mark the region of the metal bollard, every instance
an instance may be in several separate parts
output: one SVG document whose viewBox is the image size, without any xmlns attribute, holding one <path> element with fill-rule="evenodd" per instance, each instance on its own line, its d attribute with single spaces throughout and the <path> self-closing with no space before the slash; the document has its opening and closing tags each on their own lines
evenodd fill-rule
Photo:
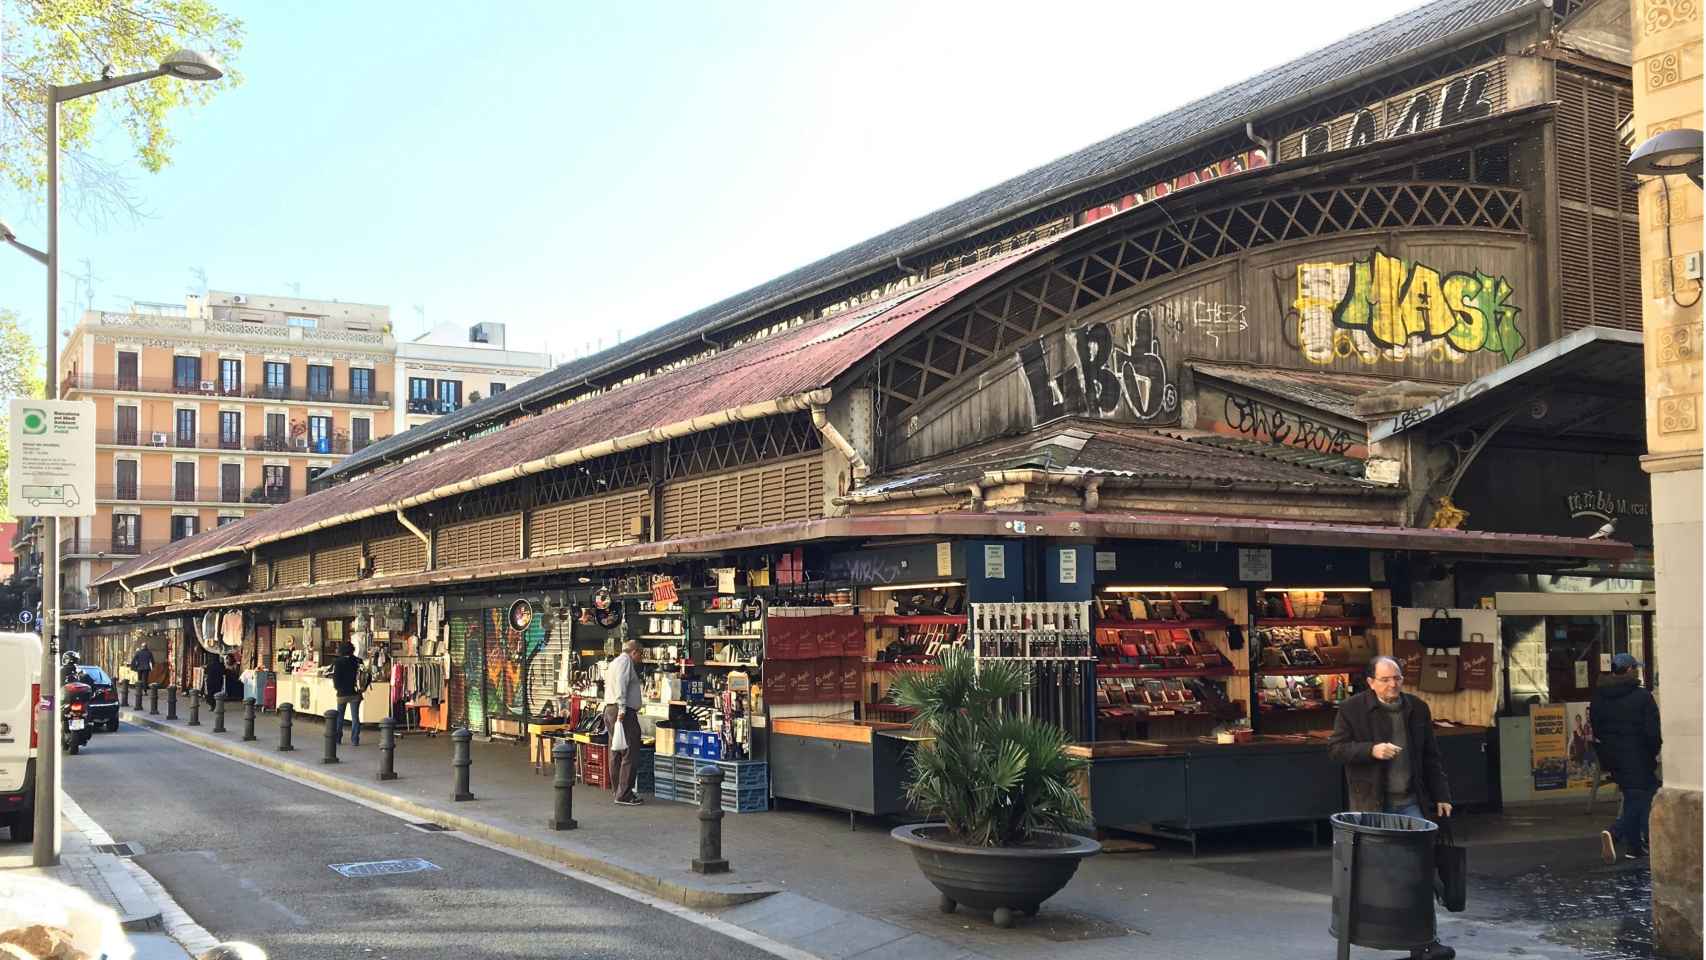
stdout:
<svg viewBox="0 0 1706 960">
<path fill-rule="evenodd" d="M 218 733 L 227 733 L 225 725 L 225 712 L 226 694 L 222 692 L 215 696 L 215 701 L 213 706 L 214 714 L 214 724 L 211 732 Z"/>
<path fill-rule="evenodd" d="M 177 720 L 177 686 L 168 684 L 166 688 L 167 696 L 167 710 L 166 719 L 171 720 Z"/>
<path fill-rule="evenodd" d="M 335 709 L 330 709 L 324 712 L 325 725 L 323 741 L 323 755 L 320 762 L 324 764 L 335 764 L 339 762 L 337 754 L 337 729 L 339 717 L 339 712 Z"/>
<path fill-rule="evenodd" d="M 189 690 L 189 718 L 185 725 L 194 727 L 200 725 L 199 714 L 201 699 L 201 694 L 199 690 Z"/>
<path fill-rule="evenodd" d="M 144 704 L 144 695 L 148 686 L 147 682 L 142 682 L 132 686 L 135 693 L 133 709 L 137 711 L 142 711 Z"/>
<path fill-rule="evenodd" d="M 574 775 L 575 748 L 572 742 L 567 740 L 558 740 L 552 749 L 555 801 L 553 817 L 547 823 L 552 830 L 572 830 L 579 826 L 572 815 L 572 790 Z"/>
<path fill-rule="evenodd" d="M 241 740 L 245 742 L 255 741 L 257 738 L 255 734 L 256 704 L 254 698 L 245 698 L 244 730 Z"/>
<path fill-rule="evenodd" d="M 149 691 L 150 698 L 148 711 L 150 715 L 159 715 L 159 694 L 160 688 L 158 684 L 152 684 Z"/>
<path fill-rule="evenodd" d="M 129 706 L 131 699 L 131 692 L 132 686 L 130 680 L 120 680 L 119 690 L 120 704 L 123 706 Z"/>
<path fill-rule="evenodd" d="M 452 764 L 454 779 L 452 801 L 469 801 L 475 799 L 470 788 L 470 773 L 471 763 L 470 748 L 472 736 L 468 729 L 460 728 L 451 734 L 453 750 Z"/>
<path fill-rule="evenodd" d="M 388 716 L 381 719 L 379 723 L 380 735 L 380 756 L 381 762 L 378 777 L 379 781 L 387 781 L 399 778 L 394 768 L 395 734 L 395 721 Z"/>
<path fill-rule="evenodd" d="M 698 817 L 700 824 L 700 855 L 692 861 L 692 871 L 703 874 L 714 874 L 728 872 L 730 868 L 727 860 L 722 857 L 721 844 L 721 824 L 724 814 L 721 804 L 721 785 L 724 778 L 723 770 L 707 765 L 697 771 L 700 793 L 700 806 Z"/>
<path fill-rule="evenodd" d="M 294 705 L 288 701 L 278 705 L 279 721 L 279 743 L 277 748 L 279 752 L 293 752 L 292 736 Z"/>
</svg>

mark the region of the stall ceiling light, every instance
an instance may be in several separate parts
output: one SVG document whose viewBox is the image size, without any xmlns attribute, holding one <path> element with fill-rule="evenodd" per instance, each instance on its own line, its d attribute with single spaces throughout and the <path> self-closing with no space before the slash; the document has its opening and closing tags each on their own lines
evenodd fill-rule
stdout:
<svg viewBox="0 0 1706 960">
<path fill-rule="evenodd" d="M 906 584 L 894 584 L 869 587 L 874 592 L 891 592 L 921 589 L 959 587 L 963 587 L 965 583 L 957 581 L 942 581 L 938 582 L 930 582 Z"/>
<path fill-rule="evenodd" d="M 1135 593 L 1158 592 L 1197 593 L 1226 592 L 1231 588 L 1225 586 L 1203 586 L 1199 585 L 1191 586 L 1153 586 L 1149 585 L 1127 586 L 1108 586 L 1103 590 L 1108 593 Z"/>
<path fill-rule="evenodd" d="M 1267 588 L 1262 592 L 1269 593 L 1329 592 L 1342 593 L 1372 593 L 1374 588 L 1370 587 L 1282 587 L 1280 588 Z"/>
</svg>

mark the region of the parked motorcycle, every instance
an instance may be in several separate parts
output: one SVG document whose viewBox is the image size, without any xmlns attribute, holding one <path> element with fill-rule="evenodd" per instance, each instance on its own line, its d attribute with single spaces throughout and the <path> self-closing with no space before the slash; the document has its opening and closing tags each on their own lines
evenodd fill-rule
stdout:
<svg viewBox="0 0 1706 960">
<path fill-rule="evenodd" d="M 69 655 L 62 669 L 63 684 L 60 711 L 62 747 L 68 755 L 75 756 L 92 738 L 94 730 L 90 720 L 90 706 L 93 702 L 94 688 L 76 668 L 74 655 Z"/>
</svg>

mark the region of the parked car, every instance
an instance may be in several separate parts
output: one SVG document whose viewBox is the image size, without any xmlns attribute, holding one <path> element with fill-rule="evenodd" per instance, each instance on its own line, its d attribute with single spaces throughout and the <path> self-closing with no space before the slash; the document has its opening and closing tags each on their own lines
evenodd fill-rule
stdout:
<svg viewBox="0 0 1706 960">
<path fill-rule="evenodd" d="M 41 639 L 33 633 L 0 633 L 0 826 L 8 826 L 12 841 L 27 842 L 33 840 L 35 777 L 38 742 L 36 723 L 36 707 L 41 695 L 40 678 Z"/>
<path fill-rule="evenodd" d="M 84 676 L 92 690 L 91 698 L 86 708 L 88 721 L 95 732 L 117 732 L 119 728 L 119 715 L 120 705 L 115 684 L 112 677 L 96 666 L 88 664 L 77 664 L 74 669 Z"/>
</svg>

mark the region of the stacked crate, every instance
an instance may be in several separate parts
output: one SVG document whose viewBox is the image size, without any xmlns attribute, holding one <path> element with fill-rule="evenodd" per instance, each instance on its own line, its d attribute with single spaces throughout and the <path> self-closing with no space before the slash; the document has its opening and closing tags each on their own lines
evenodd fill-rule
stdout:
<svg viewBox="0 0 1706 960">
<path fill-rule="evenodd" d="M 653 792 L 658 799 L 697 804 L 700 798 L 697 770 L 709 762 L 723 770 L 724 778 L 721 791 L 721 806 L 724 811 L 733 813 L 760 812 L 768 809 L 768 768 L 766 762 L 744 761 L 708 761 L 679 756 L 657 756 L 653 762 Z"/>
</svg>

